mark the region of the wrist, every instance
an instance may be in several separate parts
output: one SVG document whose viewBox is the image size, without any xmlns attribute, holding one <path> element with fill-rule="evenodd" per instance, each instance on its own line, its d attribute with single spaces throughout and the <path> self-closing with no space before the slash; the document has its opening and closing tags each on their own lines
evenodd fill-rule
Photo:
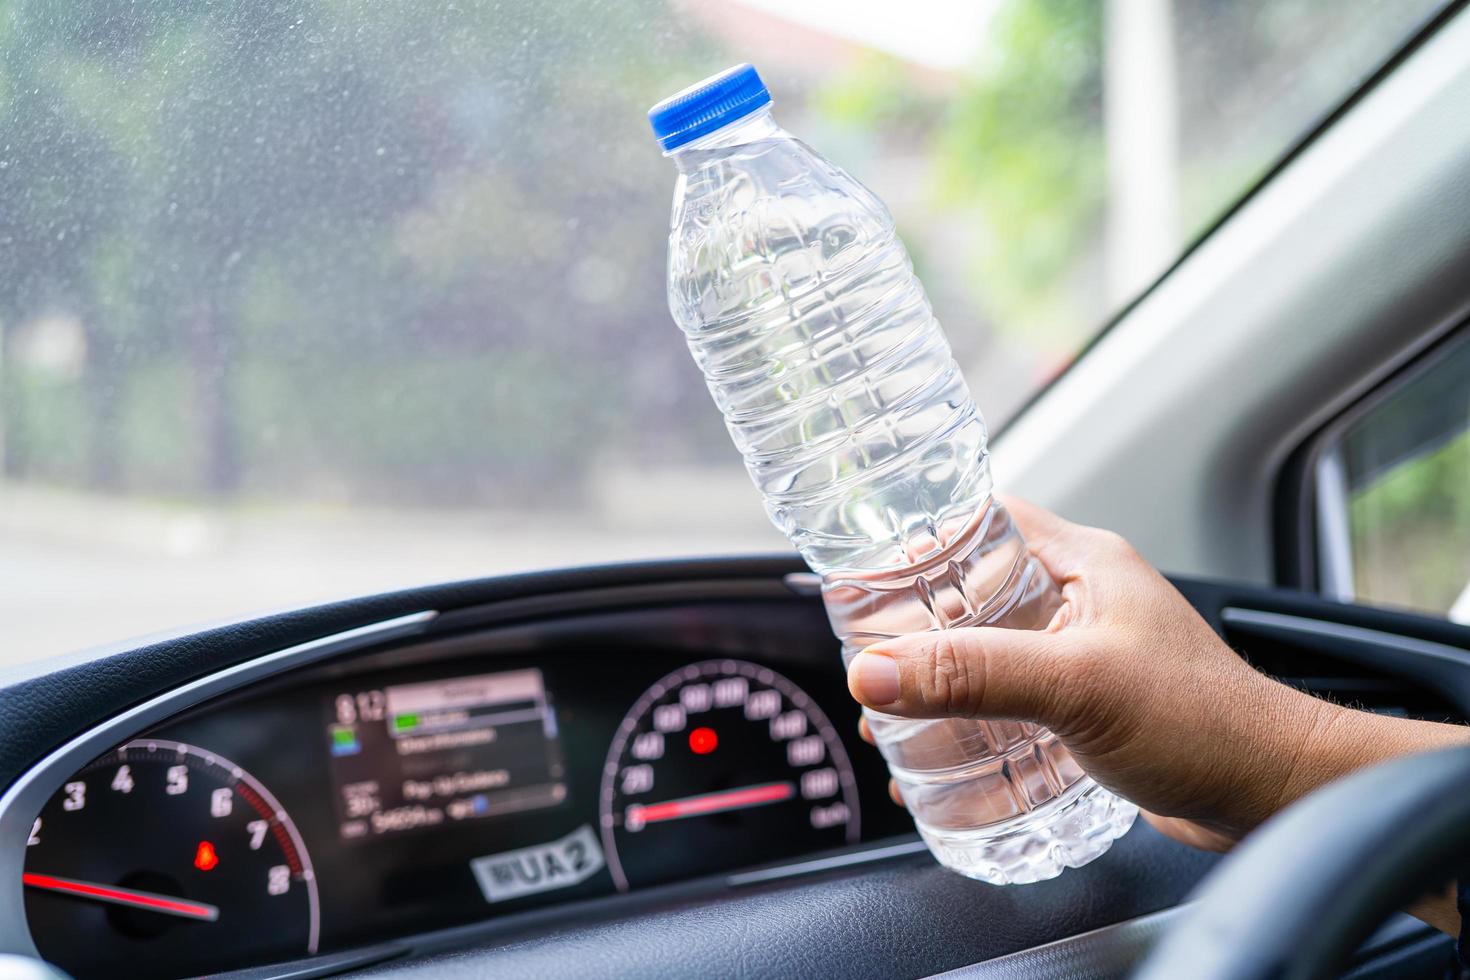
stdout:
<svg viewBox="0 0 1470 980">
<path fill-rule="evenodd" d="M 1342 733 L 1345 722 L 1343 707 L 1307 694 L 1259 674 L 1259 684 L 1252 713 L 1260 735 L 1243 777 L 1254 791 L 1241 794 L 1245 803 L 1232 823 L 1238 839 L 1283 808 L 1356 767 L 1350 757 L 1355 741 Z"/>
<path fill-rule="evenodd" d="M 1370 722 L 1376 718 L 1311 695 L 1260 674 L 1253 674 L 1253 692 L 1244 700 L 1251 708 L 1237 716 L 1249 718 L 1256 734 L 1249 753 L 1243 753 L 1244 766 L 1239 770 L 1238 805 L 1227 824 L 1237 840 L 1284 808 L 1322 786 L 1371 762 L 1364 754 L 1364 747 L 1374 745 L 1373 737 L 1362 730 L 1365 716 Z"/>
<path fill-rule="evenodd" d="M 1372 744 L 1371 734 L 1363 730 L 1366 715 L 1310 695 L 1293 691 L 1300 703 L 1298 725 L 1292 734 L 1298 745 L 1288 776 L 1282 783 L 1273 806 L 1273 813 L 1332 781 L 1370 763 L 1364 749 Z"/>
<path fill-rule="evenodd" d="M 1353 743 L 1336 732 L 1342 722 L 1341 707 L 1313 697 L 1248 668 L 1220 683 L 1222 694 L 1206 742 L 1215 748 L 1208 758 L 1214 763 L 1200 788 L 1204 791 L 1185 815 L 1229 842 L 1236 842 L 1283 807 L 1353 767 L 1344 750 Z"/>
</svg>

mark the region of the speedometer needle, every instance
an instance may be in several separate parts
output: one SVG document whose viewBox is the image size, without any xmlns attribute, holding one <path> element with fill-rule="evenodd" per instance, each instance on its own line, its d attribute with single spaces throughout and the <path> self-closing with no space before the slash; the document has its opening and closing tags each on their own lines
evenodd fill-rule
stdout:
<svg viewBox="0 0 1470 980">
<path fill-rule="evenodd" d="M 154 893 L 35 873 L 23 873 L 23 882 L 26 886 L 198 920 L 211 922 L 219 919 L 219 907 L 205 903 L 188 901 Z"/>
<path fill-rule="evenodd" d="M 792 782 L 774 782 L 681 798 L 653 804 L 632 804 L 626 810 L 625 823 L 630 831 L 652 823 L 748 808 L 785 801 L 796 795 Z"/>
</svg>

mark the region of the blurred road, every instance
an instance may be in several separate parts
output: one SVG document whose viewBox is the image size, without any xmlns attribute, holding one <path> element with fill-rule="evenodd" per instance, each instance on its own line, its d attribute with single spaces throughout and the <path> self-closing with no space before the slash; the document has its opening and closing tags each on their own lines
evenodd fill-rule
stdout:
<svg viewBox="0 0 1470 980">
<path fill-rule="evenodd" d="M 663 474 L 652 484 L 612 473 L 599 482 L 597 508 L 574 513 L 406 511 L 335 508 L 204 507 L 143 502 L 0 484 L 0 668 L 163 630 L 414 585 L 530 569 L 643 558 L 790 550 L 783 538 L 767 523 L 756 495 L 741 472 Z"/>
</svg>

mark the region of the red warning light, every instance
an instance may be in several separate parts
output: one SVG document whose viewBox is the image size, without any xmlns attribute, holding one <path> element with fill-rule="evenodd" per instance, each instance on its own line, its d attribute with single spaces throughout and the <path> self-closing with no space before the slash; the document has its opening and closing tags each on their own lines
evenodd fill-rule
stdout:
<svg viewBox="0 0 1470 980">
<path fill-rule="evenodd" d="M 205 839 L 198 843 L 193 863 L 195 867 L 202 871 L 210 871 L 218 865 L 219 859 L 213 844 Z"/>
<path fill-rule="evenodd" d="M 689 735 L 689 746 L 694 753 L 702 755 L 712 753 L 718 745 L 718 736 L 712 728 L 706 727 L 700 727 L 692 730 Z"/>
</svg>

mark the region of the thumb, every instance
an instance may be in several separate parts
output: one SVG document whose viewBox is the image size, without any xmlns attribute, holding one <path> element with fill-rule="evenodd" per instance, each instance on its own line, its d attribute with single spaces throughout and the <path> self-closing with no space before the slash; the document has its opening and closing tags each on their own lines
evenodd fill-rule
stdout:
<svg viewBox="0 0 1470 980">
<path fill-rule="evenodd" d="M 1010 717 L 1050 724 L 1057 706 L 1069 703 L 1065 690 L 1074 641 L 1060 633 L 987 627 L 977 627 L 918 633 L 883 641 L 855 655 L 848 668 L 849 690 L 864 705 L 891 715 L 921 718 L 948 717 Z"/>
</svg>

